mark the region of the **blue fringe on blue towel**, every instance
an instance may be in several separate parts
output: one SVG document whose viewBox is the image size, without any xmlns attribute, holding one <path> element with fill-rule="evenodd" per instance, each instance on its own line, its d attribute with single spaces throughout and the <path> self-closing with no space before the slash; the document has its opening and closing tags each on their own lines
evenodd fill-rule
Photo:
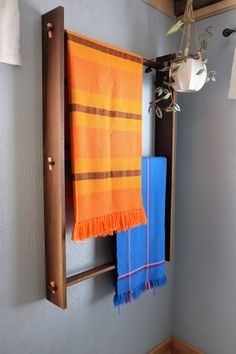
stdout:
<svg viewBox="0 0 236 354">
<path fill-rule="evenodd" d="M 146 213 L 148 221 L 148 225 L 143 225 L 117 234 L 116 242 L 117 246 L 117 274 L 116 293 L 114 299 L 114 305 L 118 307 L 128 303 L 139 298 L 141 294 L 151 289 L 162 287 L 166 284 L 165 263 L 165 204 L 166 182 L 166 170 L 167 162 L 165 157 L 154 157 L 152 158 L 143 158 L 142 163 L 142 189 L 143 203 Z"/>
</svg>

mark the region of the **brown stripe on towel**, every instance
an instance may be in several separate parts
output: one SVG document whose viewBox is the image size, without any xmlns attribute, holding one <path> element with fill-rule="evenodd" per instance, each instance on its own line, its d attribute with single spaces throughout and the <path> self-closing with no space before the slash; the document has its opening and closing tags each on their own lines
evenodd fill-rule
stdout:
<svg viewBox="0 0 236 354">
<path fill-rule="evenodd" d="M 67 39 L 80 44 L 105 53 L 135 62 L 142 64 L 142 58 L 134 56 L 131 54 L 120 52 L 119 50 L 104 46 L 104 45 L 89 41 L 88 39 L 82 38 L 66 32 Z"/>
<path fill-rule="evenodd" d="M 98 179 L 115 178 L 122 177 L 126 177 L 141 176 L 141 170 L 121 170 L 119 171 L 115 171 L 97 172 L 81 173 L 73 174 L 73 180 L 77 180 L 78 181 L 83 180 Z"/>
<path fill-rule="evenodd" d="M 116 118 L 120 118 L 131 119 L 141 120 L 142 116 L 143 115 L 138 114 L 115 111 L 112 111 L 95 107 L 80 105 L 82 104 L 70 104 L 69 107 L 70 112 L 74 112 L 76 111 L 84 113 L 92 114 L 97 115 L 108 116 Z"/>
</svg>

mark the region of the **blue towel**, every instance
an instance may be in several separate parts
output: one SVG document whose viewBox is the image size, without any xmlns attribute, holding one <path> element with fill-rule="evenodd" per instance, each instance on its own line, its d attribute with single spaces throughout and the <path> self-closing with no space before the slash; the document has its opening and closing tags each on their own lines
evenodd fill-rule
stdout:
<svg viewBox="0 0 236 354">
<path fill-rule="evenodd" d="M 117 274 L 116 293 L 114 299 L 114 305 L 117 306 L 128 303 L 138 298 L 144 292 L 148 290 L 164 286 L 166 284 L 165 265 L 165 205 L 166 183 L 166 169 L 167 163 L 166 158 L 162 157 L 142 158 L 142 189 L 143 203 L 146 213 L 148 221 L 148 225 L 143 225 L 117 234 L 116 242 L 117 252 Z"/>
</svg>

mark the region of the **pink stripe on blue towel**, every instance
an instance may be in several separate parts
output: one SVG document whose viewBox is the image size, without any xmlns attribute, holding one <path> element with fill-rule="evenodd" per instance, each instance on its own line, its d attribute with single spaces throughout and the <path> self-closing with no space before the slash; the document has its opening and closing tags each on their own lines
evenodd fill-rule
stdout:
<svg viewBox="0 0 236 354">
<path fill-rule="evenodd" d="M 166 169 L 167 163 L 166 158 L 162 157 L 142 158 L 142 189 L 143 203 L 146 213 L 148 221 L 147 225 L 143 225 L 117 234 L 116 240 L 117 254 L 117 272 L 116 293 L 114 299 L 114 305 L 117 306 L 128 303 L 139 298 L 140 295 L 148 290 L 162 287 L 166 284 L 165 263 L 165 207 L 166 185 Z"/>
</svg>

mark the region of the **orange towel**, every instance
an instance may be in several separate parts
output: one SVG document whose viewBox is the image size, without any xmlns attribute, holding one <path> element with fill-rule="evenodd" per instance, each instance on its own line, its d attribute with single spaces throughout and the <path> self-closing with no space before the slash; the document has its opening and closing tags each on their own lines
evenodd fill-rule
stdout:
<svg viewBox="0 0 236 354">
<path fill-rule="evenodd" d="M 72 240 L 81 240 L 91 237 L 111 234 L 115 231 L 120 231 L 146 223 L 146 216 L 142 205 L 141 186 L 141 155 L 142 151 L 141 142 L 142 118 L 142 58 L 138 56 L 125 51 L 71 32 L 67 32 L 66 36 L 70 123 L 71 162 L 72 167 L 74 211 L 75 223 Z"/>
</svg>

